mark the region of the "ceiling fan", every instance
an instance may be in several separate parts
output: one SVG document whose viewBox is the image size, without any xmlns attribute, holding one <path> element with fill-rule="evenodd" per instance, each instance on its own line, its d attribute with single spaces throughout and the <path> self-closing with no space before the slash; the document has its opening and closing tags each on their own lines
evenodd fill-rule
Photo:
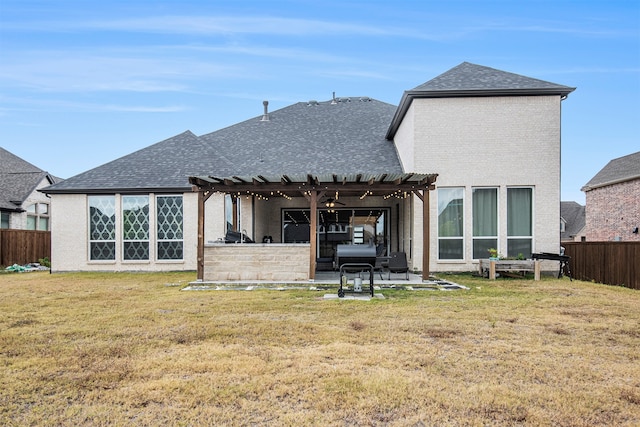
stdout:
<svg viewBox="0 0 640 427">
<path fill-rule="evenodd" d="M 343 203 L 334 198 L 328 198 L 324 200 L 319 203 L 328 209 L 332 209 L 337 205 L 345 206 L 345 203 Z"/>
</svg>

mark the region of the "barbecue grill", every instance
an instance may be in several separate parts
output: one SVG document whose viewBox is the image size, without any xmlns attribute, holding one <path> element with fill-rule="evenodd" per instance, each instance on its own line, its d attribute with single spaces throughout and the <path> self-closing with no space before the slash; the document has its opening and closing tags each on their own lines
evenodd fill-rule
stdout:
<svg viewBox="0 0 640 427">
<path fill-rule="evenodd" d="M 376 261 L 376 247 L 373 245 L 357 245 L 339 244 L 336 248 L 336 260 L 338 268 L 347 263 L 352 264 L 368 264 L 375 267 Z"/>
</svg>

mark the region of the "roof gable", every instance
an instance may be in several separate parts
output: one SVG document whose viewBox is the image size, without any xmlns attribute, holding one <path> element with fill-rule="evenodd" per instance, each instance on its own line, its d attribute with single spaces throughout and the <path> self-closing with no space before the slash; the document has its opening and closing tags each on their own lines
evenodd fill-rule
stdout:
<svg viewBox="0 0 640 427">
<path fill-rule="evenodd" d="M 581 191 L 589 191 L 596 188 L 636 179 L 640 179 L 640 152 L 637 152 L 621 157 L 612 160 L 591 179 L 586 185 L 582 187 Z"/>
<path fill-rule="evenodd" d="M 527 91 L 534 93 L 539 91 L 557 94 L 566 95 L 576 89 L 565 86 L 484 66 L 463 62 L 463 63 L 411 90 L 411 92 L 422 92 L 426 94 L 433 94 L 441 92 L 449 94 L 459 93 L 470 94 L 474 92 L 478 92 L 487 94 L 505 91 Z"/>
<path fill-rule="evenodd" d="M 389 140 L 393 138 L 413 100 L 419 98 L 481 97 L 496 96 L 510 96 L 555 95 L 564 98 L 576 88 L 574 88 L 520 75 L 466 62 L 459 65 L 440 75 L 408 91 L 404 91 L 401 101 L 388 129 L 386 136 Z"/>
<path fill-rule="evenodd" d="M 0 147 L 0 209 L 11 210 L 21 210 L 22 204 L 44 179 L 48 179 L 51 184 L 56 180 L 46 172 L 4 149 Z"/>
</svg>

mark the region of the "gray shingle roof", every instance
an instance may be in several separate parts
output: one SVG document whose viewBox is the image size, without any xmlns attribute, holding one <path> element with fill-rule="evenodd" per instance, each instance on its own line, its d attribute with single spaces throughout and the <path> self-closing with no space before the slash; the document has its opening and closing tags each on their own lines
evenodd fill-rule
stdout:
<svg viewBox="0 0 640 427">
<path fill-rule="evenodd" d="M 227 176 L 238 175 L 255 175 L 347 173 L 403 173 L 394 144 L 384 139 L 386 128 L 394 113 L 395 106 L 368 98 L 353 97 L 323 102 L 301 102 L 269 113 L 269 121 L 262 121 L 262 115 L 199 137 L 188 131 L 68 179 L 47 189 L 51 193 L 67 193 L 163 190 L 180 191 L 191 188 L 187 177 L 205 175 Z"/>
<path fill-rule="evenodd" d="M 19 157 L 0 147 L 0 209 L 7 210 L 21 210 L 22 204 L 44 178 L 49 178 L 49 182 L 54 182 L 55 178 L 51 176 L 46 172 Z"/>
<path fill-rule="evenodd" d="M 389 140 L 393 138 L 413 99 L 422 98 L 461 97 L 484 96 L 513 96 L 536 95 L 556 95 L 564 97 L 576 89 L 575 88 L 562 85 L 503 71 L 484 66 L 464 62 L 459 65 L 440 75 L 404 93 L 399 106 L 389 127 L 386 136 Z"/>
<path fill-rule="evenodd" d="M 589 191 L 596 188 L 617 183 L 636 179 L 640 179 L 640 152 L 636 152 L 619 158 L 613 159 L 590 180 L 586 185 L 582 187 L 581 191 Z"/>
<path fill-rule="evenodd" d="M 581 205 L 574 201 L 566 201 L 561 203 L 560 213 L 566 224 L 565 231 L 561 233 L 561 239 L 571 238 L 581 231 L 585 226 L 586 221 L 585 210 L 585 206 Z"/>
<path fill-rule="evenodd" d="M 474 91 L 487 92 L 523 90 L 532 92 L 541 91 L 549 91 L 565 95 L 576 89 L 574 88 L 520 75 L 466 62 L 463 63 L 440 75 L 414 88 L 410 92 L 425 92 L 429 93 L 440 92 L 448 93 Z"/>
</svg>

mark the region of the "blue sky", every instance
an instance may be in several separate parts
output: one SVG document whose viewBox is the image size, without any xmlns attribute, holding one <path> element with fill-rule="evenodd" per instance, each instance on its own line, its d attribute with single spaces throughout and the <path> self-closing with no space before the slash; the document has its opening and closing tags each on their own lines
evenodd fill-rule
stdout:
<svg viewBox="0 0 640 427">
<path fill-rule="evenodd" d="M 262 100 L 270 100 L 270 111 L 307 99 L 328 100 L 333 96 L 366 96 L 397 105 L 404 90 L 409 90 L 465 61 L 577 88 L 562 104 L 562 199 L 585 203 L 581 189 L 610 159 L 640 151 L 640 2 L 636 0 L 562 0 L 478 1 L 474 0 L 358 1 L 268 1 L 40 0 L 0 0 L 0 146 L 59 177 L 67 178 L 187 130 L 201 135 L 262 114 Z"/>
</svg>

